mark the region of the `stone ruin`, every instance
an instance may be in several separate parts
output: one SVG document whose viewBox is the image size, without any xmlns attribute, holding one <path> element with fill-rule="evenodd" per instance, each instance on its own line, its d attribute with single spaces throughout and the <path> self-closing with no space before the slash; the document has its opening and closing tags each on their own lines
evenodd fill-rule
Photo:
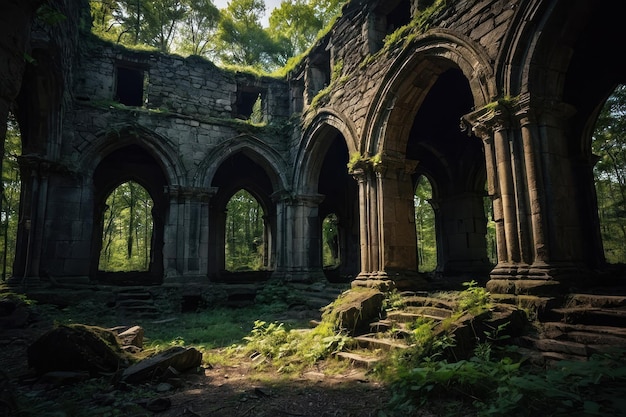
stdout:
<svg viewBox="0 0 626 417">
<path fill-rule="evenodd" d="M 67 17 L 64 21 L 51 26 L 35 18 L 41 0 L 9 0 L 0 7 L 0 126 L 4 126 L 10 110 L 17 116 L 22 132 L 22 195 L 14 279 L 32 286 L 53 281 L 61 286 L 106 284 L 98 270 L 104 201 L 114 187 L 130 178 L 146 188 L 154 202 L 152 251 L 149 270 L 133 279 L 135 284 L 194 288 L 237 281 L 225 268 L 225 207 L 232 194 L 244 187 L 257 199 L 264 211 L 266 247 L 263 272 L 246 277 L 253 283 L 272 279 L 305 284 L 335 280 L 365 287 L 429 289 L 438 281 L 419 274 L 412 196 L 418 179 L 425 176 L 432 184 L 437 236 L 437 279 L 477 279 L 495 294 L 554 296 L 597 285 L 611 268 L 604 259 L 592 170 L 595 162 L 590 145 L 593 125 L 601 105 L 617 84 L 626 82 L 626 68 L 619 52 L 626 36 L 621 27 L 626 5 L 617 1 L 601 5 L 588 0 L 478 0 L 437 2 L 418 0 L 351 0 L 333 27 L 285 77 L 257 76 L 220 68 L 201 58 L 131 50 L 96 39 L 90 33 L 88 1 L 50 0 L 49 5 Z M 335 276 L 326 275 L 322 263 L 322 220 L 329 214 L 337 215 L 339 266 Z M 496 228 L 497 258 L 494 266 L 487 257 L 485 196 L 491 200 Z M 256 126 L 245 122 L 257 97 L 262 99 L 264 125 Z"/>
</svg>

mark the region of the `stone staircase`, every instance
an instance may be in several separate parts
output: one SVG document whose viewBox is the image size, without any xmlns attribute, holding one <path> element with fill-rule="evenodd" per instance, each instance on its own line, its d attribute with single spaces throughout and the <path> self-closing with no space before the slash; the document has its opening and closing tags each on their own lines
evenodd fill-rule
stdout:
<svg viewBox="0 0 626 417">
<path fill-rule="evenodd" d="M 570 295 L 561 306 L 547 310 L 540 316 L 533 332 L 523 337 L 519 345 L 530 350 L 529 356 L 536 361 L 575 360 L 588 360 L 593 354 L 604 353 L 617 349 L 626 349 L 626 295 L 614 295 L 604 294 L 583 293 Z"/>
<path fill-rule="evenodd" d="M 155 305 L 152 293 L 143 287 L 122 287 L 115 291 L 115 300 L 114 307 L 119 317 L 146 318 L 154 318 L 159 317 L 159 311 L 156 305 Z"/>
<path fill-rule="evenodd" d="M 555 299 L 529 296 L 515 297 L 506 296 L 494 299 L 495 303 L 519 305 L 536 310 L 536 319 L 529 322 L 522 334 L 511 338 L 507 343 L 519 346 L 520 353 L 534 364 L 545 366 L 560 360 L 588 360 L 592 355 L 618 349 L 626 349 L 626 295 L 615 295 L 583 293 L 570 295 L 563 302 Z M 455 303 L 423 294 L 404 292 L 402 296 L 404 308 L 388 311 L 383 319 L 370 323 L 371 332 L 354 338 L 355 346 L 348 350 L 336 353 L 337 358 L 349 361 L 355 365 L 371 369 L 390 351 L 409 348 L 408 337 L 411 323 L 419 319 L 430 320 L 436 324 L 448 318 L 454 313 Z"/>
</svg>

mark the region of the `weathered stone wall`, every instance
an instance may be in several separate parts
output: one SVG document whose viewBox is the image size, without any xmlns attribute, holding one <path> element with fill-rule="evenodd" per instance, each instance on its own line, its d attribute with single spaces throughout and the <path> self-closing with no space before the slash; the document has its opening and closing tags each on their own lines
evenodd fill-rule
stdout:
<svg viewBox="0 0 626 417">
<path fill-rule="evenodd" d="M 334 212 L 359 219 L 343 219 L 344 235 L 344 249 L 360 262 L 360 278 L 397 281 L 417 271 L 413 194 L 419 175 L 433 181 L 433 206 L 437 211 L 439 270 L 443 274 L 450 265 L 479 274 L 487 264 L 485 258 L 483 199 L 486 187 L 493 204 L 498 246 L 495 290 L 520 292 L 560 284 L 553 279 L 600 265 L 601 242 L 585 243 L 581 237 L 598 235 L 583 223 L 595 201 L 575 189 L 593 189 L 588 132 L 601 101 L 623 77 L 614 58 L 608 72 L 596 67 L 592 78 L 581 65 L 594 50 L 584 38 L 611 46 L 624 37 L 602 21 L 589 0 L 556 1 L 532 0 L 393 1 L 353 0 L 344 7 L 342 17 L 284 80 L 223 70 L 200 58 L 132 51 L 94 39 L 84 24 L 85 8 L 73 13 L 67 0 L 53 3 L 72 17 L 56 28 L 36 27 L 31 43 L 43 65 L 26 67 L 27 82 L 19 95 L 20 115 L 25 131 L 25 220 L 19 235 L 18 273 L 92 276 L 102 195 L 119 180 L 139 177 L 149 186 L 158 205 L 161 273 L 181 279 L 202 279 L 219 274 L 223 264 L 225 203 L 235 190 L 248 188 L 266 209 L 268 242 L 267 267 L 279 277 L 305 279 L 322 275 L 320 226 L 323 215 Z M 258 127 L 243 120 L 257 95 L 262 97 L 266 124 Z M 136 78 L 132 105 L 120 106 L 117 86 Z M 146 166 L 135 166 L 115 152 L 125 149 L 140 153 Z M 577 86 L 593 81 L 581 96 Z M 124 166 L 122 174 L 114 172 L 116 162 Z M 579 188 L 573 178 L 583 178 L 586 184 Z"/>
</svg>

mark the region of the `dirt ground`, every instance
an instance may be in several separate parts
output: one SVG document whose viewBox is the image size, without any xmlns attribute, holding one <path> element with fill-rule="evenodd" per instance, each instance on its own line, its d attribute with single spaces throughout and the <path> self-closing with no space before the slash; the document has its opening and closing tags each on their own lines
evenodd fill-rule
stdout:
<svg viewBox="0 0 626 417">
<path fill-rule="evenodd" d="M 234 365 L 220 365 L 208 366 L 195 372 L 180 375 L 175 385 L 155 384 L 123 389 L 111 385 L 107 377 L 97 381 L 89 380 L 69 385 L 40 380 L 28 367 L 26 350 L 29 345 L 53 325 L 43 321 L 29 325 L 26 329 L 0 329 L 0 416 L 38 417 L 53 416 L 143 416 L 176 417 L 188 416 L 219 417 L 279 417 L 283 416 L 338 417 L 386 417 L 394 415 L 385 409 L 390 396 L 389 388 L 372 378 L 363 368 L 347 366 L 332 374 L 324 372 L 324 364 L 295 375 L 286 375 L 269 368 L 259 371 L 253 367 L 252 359 L 246 358 Z M 419 416 L 435 416 L 424 411 Z"/>
</svg>

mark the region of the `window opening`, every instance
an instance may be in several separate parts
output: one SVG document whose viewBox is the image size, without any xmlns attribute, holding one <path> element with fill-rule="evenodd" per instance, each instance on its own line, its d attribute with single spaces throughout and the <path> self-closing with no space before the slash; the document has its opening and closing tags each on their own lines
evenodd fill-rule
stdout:
<svg viewBox="0 0 626 417">
<path fill-rule="evenodd" d="M 7 123 L 7 129 L 4 149 L 2 171 L 3 196 L 0 202 L 0 228 L 2 235 L 0 241 L 1 249 L 0 260 L 2 263 L 1 277 L 3 282 L 12 275 L 12 267 L 15 256 L 16 240 L 19 217 L 19 210 L 21 183 L 20 171 L 18 161 L 21 154 L 21 134 L 17 120 L 12 113 L 9 113 Z"/>
<path fill-rule="evenodd" d="M 248 192 L 242 189 L 233 195 L 227 205 L 225 256 L 225 263 L 227 271 L 257 271 L 264 268 L 264 215 L 263 210 L 258 201 Z"/>
<path fill-rule="evenodd" d="M 117 67 L 116 97 L 116 101 L 127 106 L 135 106 L 139 107 L 143 106 L 144 98 L 144 71 L 140 69 L 121 66 Z"/>
<path fill-rule="evenodd" d="M 494 218 L 493 207 L 493 203 L 491 197 L 486 194 L 483 200 L 484 206 L 485 217 L 487 221 L 486 226 L 487 257 L 488 257 L 490 263 L 493 265 L 497 264 L 497 252 L 496 231 L 496 227 Z"/>
<path fill-rule="evenodd" d="M 335 267 L 340 264 L 339 242 L 338 227 L 338 220 L 336 214 L 332 213 L 324 218 L 322 225 L 322 234 L 324 243 L 322 252 L 323 258 L 323 264 L 324 268 Z"/>
<path fill-rule="evenodd" d="M 592 140 L 592 152 L 596 155 L 597 161 L 593 170 L 594 174 L 601 234 L 605 258 L 608 263 L 626 263 L 626 247 L 624 243 L 626 239 L 626 85 L 619 85 L 608 99 L 600 113 L 594 129 Z"/>
<path fill-rule="evenodd" d="M 418 268 L 418 272 L 431 272 L 435 270 L 437 266 L 437 248 L 435 218 L 435 213 L 431 204 L 432 198 L 432 186 L 429 180 L 424 176 L 420 176 L 417 182 L 414 197 L 415 223 L 417 239 L 417 246 Z"/>
<path fill-rule="evenodd" d="M 137 183 L 129 180 L 117 187 L 107 198 L 103 221 L 102 247 L 99 262 L 99 269 L 106 272 L 146 271 L 149 269 L 153 226 L 152 210 L 153 202 L 147 190 Z"/>
<path fill-rule="evenodd" d="M 254 123 L 261 123 L 264 121 L 263 102 L 264 93 L 261 89 L 253 87 L 241 87 L 240 85 L 237 95 L 237 101 L 235 107 L 235 117 L 244 120 L 249 120 Z"/>
<path fill-rule="evenodd" d="M 386 30 L 386 34 L 391 34 L 399 28 L 409 24 L 411 20 L 411 5 L 409 0 L 403 0 L 398 3 L 396 7 L 388 13 L 386 17 L 387 25 Z"/>
</svg>

